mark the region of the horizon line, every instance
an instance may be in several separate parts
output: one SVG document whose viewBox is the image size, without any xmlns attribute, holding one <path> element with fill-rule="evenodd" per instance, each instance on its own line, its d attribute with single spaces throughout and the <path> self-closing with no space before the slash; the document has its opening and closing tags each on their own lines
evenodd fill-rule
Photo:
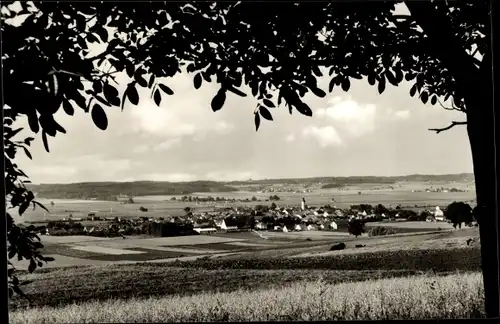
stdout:
<svg viewBox="0 0 500 324">
<path fill-rule="evenodd" d="M 427 176 L 432 177 L 470 175 L 474 176 L 474 172 L 462 172 L 460 173 L 427 174 L 415 173 L 411 174 L 387 176 L 381 175 L 361 175 L 339 176 L 322 176 L 300 177 L 267 178 L 261 178 L 255 179 L 251 178 L 246 180 L 230 180 L 222 181 L 202 179 L 182 181 L 151 180 L 134 180 L 132 181 L 122 180 L 88 181 L 67 182 L 63 183 L 59 182 L 49 183 L 31 183 L 28 185 L 67 185 L 72 184 L 95 183 L 127 183 L 148 182 L 179 183 L 208 182 L 221 183 L 242 182 L 280 180 L 303 180 L 321 178 L 368 178 L 372 177 L 385 178 L 396 178 L 418 176 Z"/>
</svg>

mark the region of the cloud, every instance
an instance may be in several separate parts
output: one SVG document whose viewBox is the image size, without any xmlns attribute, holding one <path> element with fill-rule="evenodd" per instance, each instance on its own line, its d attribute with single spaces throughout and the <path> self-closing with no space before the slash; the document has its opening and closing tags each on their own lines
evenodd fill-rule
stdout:
<svg viewBox="0 0 500 324">
<path fill-rule="evenodd" d="M 140 146 L 136 146 L 132 151 L 132 153 L 139 154 L 141 154 L 147 152 L 149 150 L 149 146 L 147 145 L 138 145 Z"/>
<path fill-rule="evenodd" d="M 326 108 L 321 108 L 316 111 L 317 118 L 328 118 L 334 121 L 336 127 L 353 136 L 357 137 L 373 131 L 376 125 L 375 121 L 377 112 L 377 107 L 373 104 L 362 105 L 351 99 L 344 100 L 340 97 L 334 97 L 327 102 L 331 105 Z"/>
<path fill-rule="evenodd" d="M 339 135 L 333 126 L 318 127 L 314 126 L 307 126 L 303 131 L 303 136 L 309 136 L 314 138 L 319 144 L 323 148 L 330 146 L 338 146 L 342 145 L 342 141 Z"/>
<path fill-rule="evenodd" d="M 285 139 L 287 142 L 293 142 L 295 139 L 295 135 L 292 133 L 288 135 Z"/>
<path fill-rule="evenodd" d="M 175 147 L 177 147 L 180 145 L 181 141 L 181 139 L 179 138 L 171 138 L 173 139 L 168 139 L 155 146 L 154 146 L 153 150 L 156 152 L 165 151 Z"/>
<path fill-rule="evenodd" d="M 397 119 L 401 119 L 405 120 L 411 117 L 411 111 L 409 110 L 399 110 L 394 113 L 394 117 Z"/>
</svg>

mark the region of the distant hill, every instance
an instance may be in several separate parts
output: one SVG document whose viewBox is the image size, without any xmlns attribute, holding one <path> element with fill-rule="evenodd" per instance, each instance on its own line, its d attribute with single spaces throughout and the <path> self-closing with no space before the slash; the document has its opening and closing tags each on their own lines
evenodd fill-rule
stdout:
<svg viewBox="0 0 500 324">
<path fill-rule="evenodd" d="M 390 184 L 403 181 L 414 182 L 431 182 L 444 181 L 449 182 L 458 181 L 467 181 L 469 182 L 474 180 L 473 174 L 464 173 L 460 174 L 432 175 L 413 175 L 390 177 L 364 176 L 342 177 L 325 177 L 286 179 L 274 179 L 239 181 L 224 182 L 206 181 L 182 182 L 139 181 L 135 182 L 93 182 L 62 184 L 48 184 L 30 185 L 29 188 L 37 193 L 37 197 L 41 198 L 56 199 L 88 199 L 95 198 L 99 200 L 115 200 L 118 195 L 125 195 L 134 197 L 152 195 L 186 195 L 198 192 L 228 192 L 237 191 L 238 189 L 231 186 L 251 185 L 290 184 L 305 184 L 322 183 L 332 187 L 340 187 L 344 185 L 352 185 L 368 183 L 377 184 Z"/>
<path fill-rule="evenodd" d="M 433 182 L 444 181 L 448 182 L 457 181 L 474 181 L 474 175 L 470 173 L 462 173 L 460 174 L 428 175 L 422 175 L 418 174 L 402 176 L 385 177 L 379 176 L 362 176 L 340 177 L 325 177 L 303 178 L 279 179 L 250 180 L 246 181 L 237 181 L 227 182 L 226 184 L 231 186 L 242 185 L 251 185 L 290 184 L 310 184 L 317 183 L 334 184 L 338 186 L 345 185 L 351 185 L 368 183 L 379 184 L 389 184 L 406 181 L 411 182 Z"/>
<path fill-rule="evenodd" d="M 173 195 L 190 194 L 196 192 L 226 192 L 237 191 L 237 189 L 218 182 L 208 181 L 181 182 L 177 183 L 171 182 L 140 181 L 135 182 L 93 182 L 62 184 L 42 184 L 28 186 L 31 190 L 37 193 L 37 197 L 41 198 L 56 199 L 88 199 L 95 198 L 99 200 L 115 200 L 118 195 L 125 195 L 134 197 L 138 196 L 157 195 Z"/>
</svg>

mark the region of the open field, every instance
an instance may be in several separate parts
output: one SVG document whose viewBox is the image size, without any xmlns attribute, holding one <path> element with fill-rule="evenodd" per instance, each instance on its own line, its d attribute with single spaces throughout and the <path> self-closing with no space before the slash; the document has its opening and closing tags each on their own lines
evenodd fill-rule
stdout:
<svg viewBox="0 0 500 324">
<path fill-rule="evenodd" d="M 290 256 L 315 253 L 328 253 L 329 247 L 336 242 L 345 242 L 348 248 L 341 253 L 347 253 L 353 250 L 355 244 L 364 244 L 368 247 L 356 251 L 375 249 L 379 247 L 386 249 L 394 247 L 396 249 L 429 246 L 429 248 L 447 248 L 448 246 L 436 242 L 443 242 L 442 236 L 447 234 L 447 230 L 439 231 L 429 225 L 427 229 L 420 229 L 418 233 L 401 233 L 384 237 L 369 237 L 365 234 L 358 238 L 354 237 L 342 232 L 325 231 L 283 232 L 259 232 L 223 233 L 212 235 L 203 235 L 159 238 L 149 238 L 129 237 L 125 240 L 120 237 L 116 238 L 99 238 L 84 236 L 70 236 L 66 237 L 42 236 L 43 250 L 44 255 L 55 257 L 56 261 L 46 264 L 47 267 L 63 267 L 75 265 L 89 265 L 94 261 L 98 264 L 109 263 L 136 262 L 185 258 L 204 258 L 212 256 L 218 259 L 258 256 Z M 416 222 L 400 222 L 401 226 L 418 228 L 430 223 Z M 466 238 L 459 238 L 447 244 L 451 247 L 464 246 Z M 14 264 L 22 269 L 27 268 L 29 262 L 13 260 Z M 459 232 L 470 233 L 463 235 L 476 236 L 477 229 L 465 229 Z"/>
<path fill-rule="evenodd" d="M 95 301 L 54 308 L 48 307 L 14 311 L 9 314 L 11 323 L 124 322 L 171 322 L 194 321 L 243 321 L 316 320 L 374 320 L 417 319 L 484 318 L 482 277 L 480 273 L 460 273 L 446 276 L 425 275 L 333 284 L 324 279 L 314 280 L 312 276 L 303 281 L 303 277 L 295 278 L 292 284 L 255 290 L 243 287 L 231 292 L 204 293 L 200 292 L 191 296 L 180 295 L 145 298 L 135 297 L 128 300 L 115 299 L 103 301 Z M 236 285 L 245 282 L 246 277 L 240 277 L 232 284 Z M 235 278 L 217 277 L 223 282 Z M 207 274 L 207 278 L 212 278 L 213 274 Z M 173 281 L 178 281 L 177 277 L 172 277 Z M 185 278 L 188 283 L 192 278 Z M 183 274 L 177 273 L 183 278 Z"/>
<path fill-rule="evenodd" d="M 37 199 L 49 209 L 49 214 L 39 207 L 34 210 L 28 209 L 22 218 L 14 214 L 16 222 L 52 220 L 62 219 L 70 214 L 75 218 L 85 218 L 89 212 L 96 212 L 97 216 L 106 217 L 119 217 L 128 218 L 141 216 L 156 217 L 180 216 L 186 213 L 182 210 L 186 207 L 193 207 L 197 212 L 212 211 L 214 207 L 233 206 L 254 206 L 260 204 L 271 204 L 265 201 L 259 202 L 237 203 L 233 204 L 221 202 L 217 203 L 202 203 L 174 201 L 169 200 L 173 195 L 167 196 L 152 196 L 134 197 L 135 204 L 123 204 L 119 202 L 82 200 L 56 199 Z M 416 188 L 426 188 L 425 184 L 408 184 L 403 187 L 392 190 L 371 190 L 367 188 L 358 195 L 359 188 L 354 188 L 349 191 L 340 191 L 336 189 L 318 189 L 311 193 L 276 193 L 281 199 L 276 203 L 281 206 L 292 205 L 299 205 L 302 197 L 305 197 L 308 204 L 313 205 L 331 204 L 341 208 L 346 208 L 353 204 L 381 204 L 394 207 L 399 204 L 404 206 L 427 205 L 444 207 L 454 201 L 470 201 L 475 199 L 473 188 L 469 188 L 467 192 L 410 192 Z M 196 193 L 192 196 L 205 196 L 209 195 L 230 198 L 250 199 L 253 195 L 262 200 L 268 199 L 271 193 L 259 193 L 244 191 L 231 192 Z M 138 208 L 142 206 L 148 208 L 148 212 L 140 212 Z M 55 206 L 49 205 L 52 200 Z M 332 202 L 331 198 L 335 198 L 335 202 Z M 458 183 L 452 185 L 459 187 Z M 176 194 L 177 198 L 182 196 Z"/>
<path fill-rule="evenodd" d="M 169 262 L 147 263 L 110 264 L 106 265 L 97 260 L 92 260 L 96 265 L 62 268 L 42 268 L 31 274 L 21 271 L 21 280 L 34 280 L 26 288 L 35 305 L 63 305 L 70 301 L 102 300 L 113 298 L 146 297 L 172 295 L 189 295 L 200 292 L 233 291 L 240 288 L 263 289 L 279 286 L 285 283 L 308 279 L 315 280 L 320 277 L 330 284 L 379 278 L 390 278 L 430 272 L 444 274 L 456 271 L 480 271 L 480 255 L 478 247 L 470 247 L 465 244 L 466 237 L 477 235 L 470 229 L 465 237 L 457 232 L 408 236 L 369 238 L 347 242 L 347 250 L 329 252 L 331 244 L 312 242 L 289 244 L 286 249 L 266 250 L 257 250 L 227 255 L 223 254 L 209 258 L 198 255 L 190 260 Z M 355 249 L 354 245 L 360 243 L 367 244 L 367 248 Z M 12 308 L 23 304 L 19 299 L 14 299 Z M 271 254 L 278 251 L 281 255 Z"/>
<path fill-rule="evenodd" d="M 32 307 L 25 309 L 26 302 L 16 297 L 10 300 L 11 323 L 36 323 L 133 321 L 150 322 L 154 321 L 281 320 L 293 319 L 320 320 L 345 319 L 406 319 L 474 317 L 482 317 L 482 288 L 480 272 L 480 254 L 478 246 L 468 246 L 465 242 L 468 237 L 478 237 L 477 229 L 395 235 L 383 237 L 344 238 L 347 248 L 341 251 L 329 251 L 330 245 L 338 240 L 328 239 L 312 241 L 300 240 L 264 240 L 251 233 L 226 233 L 226 237 L 208 236 L 183 237 L 178 239 L 194 238 L 188 245 L 185 241 L 175 242 L 174 238 L 136 239 L 131 242 L 143 242 L 140 248 L 123 239 L 112 239 L 88 242 L 89 245 L 145 251 L 137 255 L 100 254 L 72 249 L 73 245 L 86 246 L 81 242 L 57 244 L 48 244 L 53 251 L 66 255 L 63 259 L 78 254 L 85 265 L 54 268 L 45 267 L 30 274 L 25 271 L 19 272 L 21 280 L 33 280 L 25 289 L 32 301 Z M 254 305 L 255 300 L 270 307 Z M 356 249 L 355 244 L 365 244 L 364 248 Z M 195 253 L 210 250 L 218 253 Z M 242 234 L 240 241 L 235 238 L 237 234 Z M 445 304 L 436 301 L 446 300 Z"/>
</svg>

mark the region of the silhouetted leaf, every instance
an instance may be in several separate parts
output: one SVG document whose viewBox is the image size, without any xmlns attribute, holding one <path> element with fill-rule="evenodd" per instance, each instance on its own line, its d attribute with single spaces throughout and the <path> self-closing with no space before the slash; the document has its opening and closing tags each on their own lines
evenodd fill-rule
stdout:
<svg viewBox="0 0 500 324">
<path fill-rule="evenodd" d="M 111 104 L 108 102 L 103 98 L 97 95 L 98 96 L 93 97 L 104 105 L 110 107 L 111 107 Z M 118 98 L 119 101 L 119 98 L 117 97 L 113 98 L 116 99 Z M 119 103 L 118 104 L 119 106 Z"/>
<path fill-rule="evenodd" d="M 437 102 L 437 97 L 436 96 L 432 96 L 431 99 L 431 105 L 435 105 Z"/>
<path fill-rule="evenodd" d="M 42 204 L 37 201 L 32 201 L 34 208 L 36 204 L 37 205 L 41 208 L 45 210 L 47 212 L 49 212 L 47 208 Z"/>
<path fill-rule="evenodd" d="M 148 88 L 152 89 L 150 88 L 153 86 L 155 78 L 154 74 L 151 74 L 151 75 L 148 82 Z"/>
<path fill-rule="evenodd" d="M 96 93 L 98 93 L 102 92 L 103 88 L 102 84 L 100 80 L 95 80 L 97 81 L 94 81 L 92 85 L 93 89 Z"/>
<path fill-rule="evenodd" d="M 385 89 L 386 83 L 384 76 L 382 75 L 379 81 L 378 86 L 378 90 L 379 94 L 382 94 L 383 93 Z"/>
<path fill-rule="evenodd" d="M 110 83 L 105 83 L 103 86 L 103 92 L 106 99 L 107 100 L 110 102 L 111 102 L 111 100 L 119 95 L 119 93 L 117 89 L 109 84 Z"/>
<path fill-rule="evenodd" d="M 157 88 L 154 93 L 154 101 L 158 107 L 160 105 L 161 101 L 162 100 L 160 91 Z"/>
<path fill-rule="evenodd" d="M 49 148 L 47 138 L 46 132 L 44 131 L 42 131 L 42 139 L 46 152 L 49 152 Z"/>
<path fill-rule="evenodd" d="M 127 87 L 126 91 L 125 92 L 126 96 L 133 105 L 138 105 L 139 101 L 139 96 L 134 84 L 135 83 L 130 83 Z M 123 102 L 122 100 L 122 108 L 123 106 L 124 100 Z"/>
<path fill-rule="evenodd" d="M 301 103 L 294 107 L 300 112 L 300 113 L 306 116 L 312 117 L 312 111 L 309 106 L 305 103 Z"/>
<path fill-rule="evenodd" d="M 134 65 L 131 63 L 127 61 L 126 66 L 126 72 L 129 77 L 132 78 L 134 74 Z"/>
<path fill-rule="evenodd" d="M 98 27 L 95 32 L 99 35 L 103 43 L 107 43 L 108 39 L 108 34 L 107 30 L 103 27 Z"/>
<path fill-rule="evenodd" d="M 350 81 L 346 76 L 346 78 L 342 80 L 341 86 L 344 91 L 347 92 L 350 88 Z"/>
<path fill-rule="evenodd" d="M 26 145 L 30 146 L 31 143 L 29 143 L 35 139 L 33 137 L 29 137 L 25 139 L 24 142 Z"/>
<path fill-rule="evenodd" d="M 315 65 L 312 67 L 312 71 L 316 76 L 320 77 L 323 76 L 323 75 L 320 69 Z"/>
<path fill-rule="evenodd" d="M 317 96 L 321 98 L 325 97 L 326 95 L 326 93 L 322 90 L 319 88 L 315 87 L 311 87 L 310 90 Z"/>
<path fill-rule="evenodd" d="M 32 156 L 28 149 L 25 147 L 23 147 L 24 151 L 26 155 L 29 159 L 32 159 Z"/>
<path fill-rule="evenodd" d="M 106 130 L 108 125 L 108 122 L 107 117 L 102 107 L 98 104 L 94 104 L 93 108 L 92 109 L 91 116 L 94 123 L 98 128 L 102 130 Z"/>
<path fill-rule="evenodd" d="M 256 129 L 257 132 L 260 126 L 260 116 L 256 111 L 254 114 L 254 121 Z"/>
<path fill-rule="evenodd" d="M 226 88 L 228 89 L 226 90 L 228 90 L 242 97 L 246 97 L 247 95 L 243 92 L 238 89 L 235 88 L 231 86 L 230 86 Z"/>
<path fill-rule="evenodd" d="M 74 112 L 74 110 L 72 106 L 69 102 L 68 100 L 63 100 L 63 109 L 67 115 L 73 116 Z"/>
<path fill-rule="evenodd" d="M 141 73 L 137 72 L 134 74 L 134 78 L 141 87 L 146 87 L 148 86 L 148 82 L 144 78 Z"/>
<path fill-rule="evenodd" d="M 217 93 L 212 100 L 211 105 L 213 111 L 217 111 L 221 109 L 224 104 L 226 97 L 225 91 L 221 88 Z"/>
<path fill-rule="evenodd" d="M 33 112 L 27 114 L 28 122 L 30 128 L 34 133 L 38 133 L 39 129 L 39 123 L 37 115 L 35 111 L 31 111 Z"/>
<path fill-rule="evenodd" d="M 265 118 L 267 120 L 272 121 L 273 119 L 271 114 L 269 110 L 263 106 L 260 106 L 259 109 L 259 111 L 263 118 Z"/>
<path fill-rule="evenodd" d="M 27 202 L 22 203 L 20 206 L 18 211 L 19 215 L 23 215 L 26 210 L 29 206 L 29 201 L 25 201 Z"/>
<path fill-rule="evenodd" d="M 411 88 L 409 94 L 410 92 L 410 96 L 413 97 L 415 96 L 417 89 L 417 87 L 415 83 Z"/>
<path fill-rule="evenodd" d="M 415 77 L 415 75 L 413 73 L 409 72 L 408 71 L 405 75 L 405 79 L 406 81 L 410 81 L 414 79 Z"/>
<path fill-rule="evenodd" d="M 163 84 L 159 83 L 158 85 L 161 89 L 164 92 L 168 95 L 173 95 L 174 93 L 169 87 Z"/>
<path fill-rule="evenodd" d="M 392 72 L 393 71 L 387 70 L 386 69 L 385 74 L 386 76 L 388 81 L 393 85 L 396 86 L 398 85 L 398 83 L 395 76 Z"/>
<path fill-rule="evenodd" d="M 194 76 L 194 80 L 193 81 L 195 89 L 199 89 L 201 87 L 202 83 L 202 78 L 200 73 L 198 73 Z"/>
<path fill-rule="evenodd" d="M 374 75 L 373 74 L 369 74 L 368 77 L 368 82 L 371 86 L 375 85 L 376 81 L 376 79 Z"/>
<path fill-rule="evenodd" d="M 428 93 L 425 91 L 422 92 L 420 97 L 422 102 L 425 104 L 427 103 L 428 99 Z"/>
<path fill-rule="evenodd" d="M 331 93 L 333 91 L 335 84 L 335 78 L 332 78 L 329 83 L 329 92 Z"/>
<path fill-rule="evenodd" d="M 263 99 L 263 103 L 268 107 L 270 108 L 274 108 L 276 107 L 275 105 L 271 100 L 267 99 Z"/>
<path fill-rule="evenodd" d="M 403 73 L 401 69 L 402 68 L 398 68 L 396 69 L 395 70 L 395 78 L 397 83 L 398 83 L 402 82 L 403 78 L 404 78 Z"/>
</svg>

